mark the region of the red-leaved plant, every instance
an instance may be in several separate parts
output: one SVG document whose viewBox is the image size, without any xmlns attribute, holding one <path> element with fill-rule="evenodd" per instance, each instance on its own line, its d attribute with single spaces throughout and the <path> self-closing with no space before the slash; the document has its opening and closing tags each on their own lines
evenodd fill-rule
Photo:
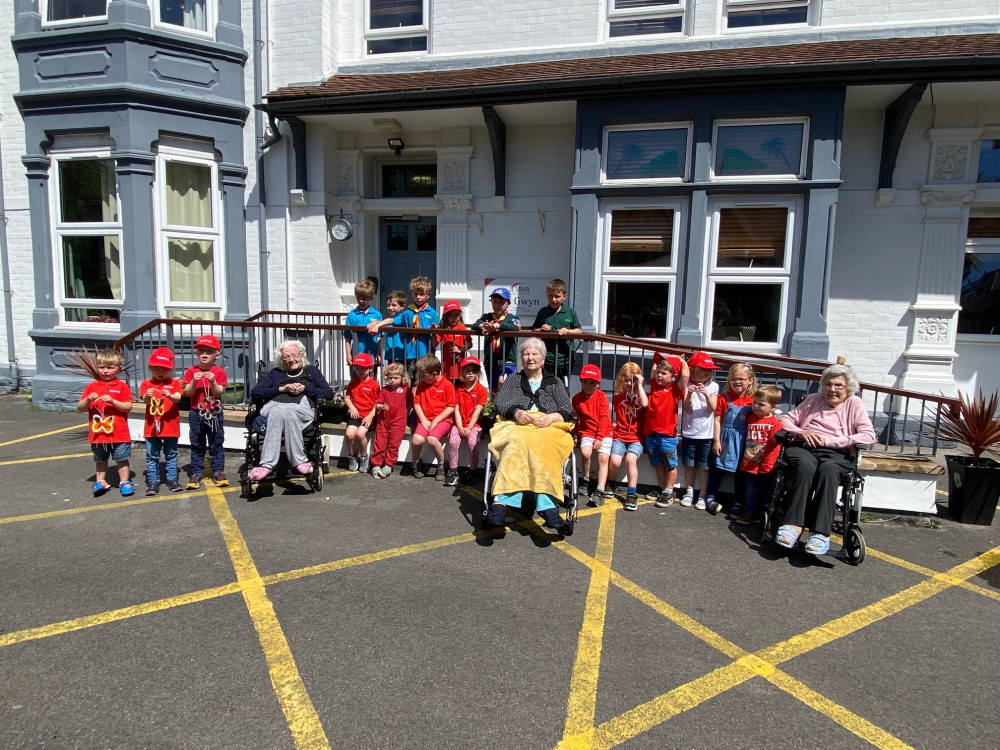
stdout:
<svg viewBox="0 0 1000 750">
<path fill-rule="evenodd" d="M 1000 454 L 1000 415 L 998 415 L 998 393 L 994 392 L 989 399 L 980 391 L 976 397 L 967 397 L 960 393 L 957 404 L 937 410 L 941 421 L 939 434 L 944 439 L 956 442 L 967 447 L 973 453 L 973 465 L 978 467 L 982 454 L 987 453 Z"/>
</svg>

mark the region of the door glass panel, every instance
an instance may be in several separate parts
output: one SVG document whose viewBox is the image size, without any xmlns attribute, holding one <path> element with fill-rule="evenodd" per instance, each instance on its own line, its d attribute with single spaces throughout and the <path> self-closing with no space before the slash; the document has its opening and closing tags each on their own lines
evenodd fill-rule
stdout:
<svg viewBox="0 0 1000 750">
<path fill-rule="evenodd" d="M 416 247 L 418 252 L 436 252 L 437 227 L 436 223 L 419 223 L 416 227 Z"/>
<path fill-rule="evenodd" d="M 388 252 L 400 252 L 404 253 L 408 251 L 408 238 L 409 236 L 408 225 L 404 223 L 388 223 L 386 227 L 387 247 Z"/>
</svg>

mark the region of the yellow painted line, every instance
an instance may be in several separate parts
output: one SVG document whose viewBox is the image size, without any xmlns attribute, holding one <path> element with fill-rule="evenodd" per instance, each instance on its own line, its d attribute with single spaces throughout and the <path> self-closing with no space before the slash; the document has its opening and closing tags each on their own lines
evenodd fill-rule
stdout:
<svg viewBox="0 0 1000 750">
<path fill-rule="evenodd" d="M 285 716 L 295 744 L 300 750 L 329 749 L 330 745 L 297 667 L 286 638 L 245 541 L 221 491 L 210 486 L 207 491 L 211 508 L 224 538 L 242 593 L 268 664 L 272 685 Z"/>
<path fill-rule="evenodd" d="M 591 578 L 586 598 L 582 625 L 579 633 L 577 651 L 571 678 L 565 726 L 560 748 L 588 749 L 592 746 L 598 682 L 606 616 L 612 554 L 614 547 L 616 514 L 613 508 L 608 508 L 601 516 L 594 564 L 591 568 Z"/>
<path fill-rule="evenodd" d="M 84 423 L 29 436 L 3 442 L 0 442 L 0 447 L 4 447 L 10 445 L 45 437 L 77 429 L 82 429 L 86 427 L 88 423 L 84 422 Z"/>
<path fill-rule="evenodd" d="M 204 489 L 181 493 L 170 493 L 149 497 L 143 497 L 132 500 L 79 507 L 19 516 L 0 518 L 0 525 L 23 522 L 40 520 L 89 512 L 122 508 L 166 501 L 184 499 L 204 495 Z"/>
<path fill-rule="evenodd" d="M 86 457 L 92 456 L 91 452 L 86 453 L 70 454 L 65 455 L 30 458 L 6 461 L 0 462 L 0 466 L 16 465 L 28 463 L 50 461 L 62 459 Z"/>
<path fill-rule="evenodd" d="M 0 636 L 0 647 L 53 636 L 119 621 L 180 606 L 204 601 L 238 592 L 241 587 L 236 582 L 224 585 L 213 587 L 153 601 L 63 621 L 42 626 L 8 633 Z"/>
</svg>

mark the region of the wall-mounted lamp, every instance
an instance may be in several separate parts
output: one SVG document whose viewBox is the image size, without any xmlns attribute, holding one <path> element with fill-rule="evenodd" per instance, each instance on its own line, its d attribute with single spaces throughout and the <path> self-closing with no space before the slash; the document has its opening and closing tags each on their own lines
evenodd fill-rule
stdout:
<svg viewBox="0 0 1000 750">
<path fill-rule="evenodd" d="M 394 150 L 396 157 L 400 156 L 402 151 L 405 147 L 405 143 L 402 139 L 397 137 L 389 138 L 388 137 L 387 142 L 390 148 Z"/>
</svg>

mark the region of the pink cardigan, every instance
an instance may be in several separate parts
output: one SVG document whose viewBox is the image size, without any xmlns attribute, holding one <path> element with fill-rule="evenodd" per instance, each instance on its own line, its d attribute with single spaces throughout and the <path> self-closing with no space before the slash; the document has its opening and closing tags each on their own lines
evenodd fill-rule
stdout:
<svg viewBox="0 0 1000 750">
<path fill-rule="evenodd" d="M 780 418 L 782 427 L 790 433 L 799 433 L 806 430 L 823 435 L 826 447 L 842 449 L 853 449 L 856 444 L 870 444 L 876 441 L 875 431 L 862 400 L 857 396 L 850 396 L 841 404 L 835 408 L 828 405 L 823 394 L 812 394 L 794 409 Z"/>
</svg>

